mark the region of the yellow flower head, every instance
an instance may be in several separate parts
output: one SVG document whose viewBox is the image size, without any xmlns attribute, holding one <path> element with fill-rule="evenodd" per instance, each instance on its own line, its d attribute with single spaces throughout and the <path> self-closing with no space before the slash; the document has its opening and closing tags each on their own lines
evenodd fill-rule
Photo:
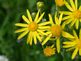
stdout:
<svg viewBox="0 0 81 61">
<path fill-rule="evenodd" d="M 42 35 L 47 35 L 43 32 L 46 31 L 47 28 L 49 28 L 49 26 L 44 26 L 50 23 L 50 22 L 43 22 L 42 24 L 40 21 L 41 21 L 42 18 L 43 18 L 44 15 L 44 13 L 41 14 L 39 18 L 39 13 L 40 11 L 38 11 L 38 13 L 36 15 L 35 19 L 34 19 L 34 21 L 32 19 L 31 15 L 30 14 L 29 10 L 27 10 L 27 16 L 28 16 L 28 18 L 26 16 L 22 15 L 23 20 L 25 21 L 26 23 L 17 23 L 15 24 L 16 26 L 23 27 L 21 29 L 15 31 L 15 33 L 20 33 L 20 32 L 23 32 L 19 35 L 18 40 L 22 38 L 26 35 L 28 34 L 28 36 L 27 36 L 27 43 L 29 43 L 30 45 L 32 45 L 33 40 L 35 44 L 37 44 L 37 38 L 39 41 L 42 42 L 41 33 Z M 40 23 L 39 22 L 40 22 Z"/>
<path fill-rule="evenodd" d="M 65 5 L 69 10 L 70 11 L 61 11 L 65 14 L 63 15 L 67 15 L 62 19 L 66 21 L 64 22 L 67 24 L 71 23 L 70 24 L 71 27 L 75 24 L 76 29 L 78 29 L 79 25 L 79 22 L 81 22 L 81 5 L 78 9 L 78 5 L 77 0 L 70 0 L 70 5 L 68 2 L 64 1 Z"/>
<path fill-rule="evenodd" d="M 55 54 L 55 50 L 54 45 L 50 46 L 46 46 L 46 47 L 43 51 L 45 56 L 51 56 Z"/>
<path fill-rule="evenodd" d="M 64 4 L 64 0 L 55 0 L 56 5 L 59 6 L 63 6 Z"/>
<path fill-rule="evenodd" d="M 81 30 L 80 28 L 79 37 L 77 35 L 75 31 L 73 29 L 73 32 L 74 36 L 69 36 L 72 37 L 72 38 L 70 38 L 70 41 L 66 41 L 62 43 L 64 44 L 63 48 L 68 48 L 67 51 L 73 50 L 74 48 L 74 51 L 72 55 L 72 59 L 74 59 L 78 52 L 79 50 L 79 55 L 81 55 Z M 65 37 L 69 39 L 67 36 Z M 73 37 L 74 37 L 75 38 L 73 38 Z"/>
<path fill-rule="evenodd" d="M 48 30 L 47 34 L 49 34 L 46 39 L 42 42 L 42 46 L 43 45 L 52 37 L 55 37 L 56 39 L 56 43 L 58 54 L 60 51 L 60 37 L 62 33 L 64 26 L 65 25 L 61 25 L 62 15 L 63 15 L 62 13 L 58 19 L 57 14 L 56 12 L 55 17 L 55 24 L 53 21 L 51 14 L 49 14 L 50 25 L 51 25 L 49 29 Z"/>
</svg>

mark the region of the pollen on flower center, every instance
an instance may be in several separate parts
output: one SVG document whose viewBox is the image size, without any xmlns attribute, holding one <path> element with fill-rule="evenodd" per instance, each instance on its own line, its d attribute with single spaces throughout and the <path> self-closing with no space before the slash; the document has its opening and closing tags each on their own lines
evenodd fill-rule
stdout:
<svg viewBox="0 0 81 61">
<path fill-rule="evenodd" d="M 50 30 L 54 38 L 55 37 L 59 37 L 61 34 L 61 30 L 62 32 L 61 26 L 57 25 L 55 25 L 51 27 Z"/>
<path fill-rule="evenodd" d="M 81 11 L 77 10 L 75 11 L 74 11 L 72 15 L 74 18 L 75 19 L 80 19 L 81 17 Z"/>
<path fill-rule="evenodd" d="M 55 48 L 50 48 L 52 47 L 48 46 L 44 49 L 44 55 L 46 56 L 50 56 L 54 54 L 55 54 Z"/>
<path fill-rule="evenodd" d="M 78 40 L 77 45 L 78 48 L 81 48 L 81 40 Z"/>
<path fill-rule="evenodd" d="M 37 30 L 38 26 L 35 22 L 33 22 L 29 24 L 28 28 L 30 31 L 34 31 Z"/>
</svg>

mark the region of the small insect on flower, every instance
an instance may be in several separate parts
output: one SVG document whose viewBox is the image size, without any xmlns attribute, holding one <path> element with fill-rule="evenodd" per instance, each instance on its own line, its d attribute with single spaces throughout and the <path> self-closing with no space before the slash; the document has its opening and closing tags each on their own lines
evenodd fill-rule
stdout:
<svg viewBox="0 0 81 61">
<path fill-rule="evenodd" d="M 46 46 L 46 47 L 43 51 L 45 56 L 51 56 L 55 54 L 55 50 L 54 45 L 50 46 Z"/>
<path fill-rule="evenodd" d="M 38 9 L 38 11 L 34 20 L 35 21 L 33 21 L 31 16 L 29 10 L 27 10 L 28 19 L 25 15 L 22 15 L 23 20 L 27 23 L 16 23 L 15 25 L 23 28 L 20 29 L 15 31 L 15 33 L 18 33 L 23 32 L 18 36 L 18 40 L 19 40 L 25 36 L 26 34 L 27 36 L 27 44 L 28 42 L 31 46 L 33 41 L 34 41 L 34 44 L 37 44 L 37 39 L 41 42 L 42 42 L 42 38 L 41 35 L 47 35 L 43 32 L 46 31 L 47 28 L 49 28 L 49 26 L 45 26 L 51 22 L 45 22 L 41 23 L 41 21 L 44 15 L 44 11 L 40 16 L 39 18 L 40 9 L 39 11 Z"/>
<path fill-rule="evenodd" d="M 70 0 L 70 4 L 66 1 L 64 1 L 65 5 L 69 10 L 70 11 L 60 11 L 64 13 L 63 14 L 66 16 L 62 19 L 65 20 L 65 23 L 68 24 L 70 23 L 71 28 L 74 24 L 77 30 L 79 26 L 79 22 L 81 22 L 81 5 L 78 9 L 78 4 L 77 0 Z"/>
<path fill-rule="evenodd" d="M 68 48 L 67 51 L 75 50 L 74 51 L 72 54 L 72 59 L 74 59 L 78 52 L 79 50 L 79 54 L 81 57 L 81 30 L 80 28 L 79 37 L 77 35 L 75 31 L 73 29 L 73 32 L 74 36 L 69 36 L 71 37 L 75 37 L 73 38 L 68 38 L 67 36 L 65 37 L 71 41 L 67 41 L 63 42 L 64 46 L 63 44 L 63 48 Z"/>
<path fill-rule="evenodd" d="M 46 44 L 48 40 L 52 37 L 55 37 L 56 41 L 56 45 L 58 53 L 60 52 L 60 38 L 64 28 L 64 24 L 61 25 L 61 23 L 63 14 L 62 12 L 59 18 L 57 18 L 57 12 L 55 15 L 55 24 L 53 21 L 51 14 L 49 14 L 49 18 L 50 24 L 51 25 L 49 29 L 48 30 L 47 34 L 49 34 L 46 38 L 42 43 L 42 45 Z"/>
<path fill-rule="evenodd" d="M 55 0 L 56 5 L 60 7 L 64 5 L 64 0 Z"/>
</svg>

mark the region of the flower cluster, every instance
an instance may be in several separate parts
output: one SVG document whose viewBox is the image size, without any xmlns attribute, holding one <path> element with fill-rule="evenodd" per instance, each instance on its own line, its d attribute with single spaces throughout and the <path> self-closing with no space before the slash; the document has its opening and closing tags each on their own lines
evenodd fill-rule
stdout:
<svg viewBox="0 0 81 61">
<path fill-rule="evenodd" d="M 69 48 L 65 50 L 68 50 L 66 51 L 74 50 L 73 54 L 72 55 L 72 59 L 74 59 L 77 54 L 78 50 L 79 51 L 79 55 L 81 55 L 81 44 L 80 46 L 81 42 L 81 30 L 80 28 L 79 37 L 78 37 L 76 32 L 75 31 L 74 29 L 73 31 L 73 35 L 66 31 L 66 27 L 67 25 L 70 29 L 72 28 L 77 29 L 75 30 L 79 29 L 79 25 L 81 21 L 81 5 L 78 9 L 78 4 L 77 0 L 69 0 L 69 2 L 68 2 L 65 0 L 55 0 L 56 6 L 56 7 L 60 7 L 65 5 L 66 6 L 68 10 L 66 11 L 63 10 L 62 12 L 62 10 L 55 13 L 54 18 L 51 17 L 53 16 L 49 13 L 48 15 L 49 21 L 46 21 L 42 22 L 43 17 L 45 13 L 43 12 L 44 13 L 39 12 L 42 10 L 39 9 L 34 19 L 32 18 L 31 14 L 27 8 L 27 17 L 24 15 L 22 15 L 22 19 L 26 22 L 24 23 L 17 23 L 14 25 L 21 27 L 21 29 L 16 30 L 15 33 L 22 33 L 18 36 L 18 40 L 19 40 L 25 36 L 27 36 L 27 44 L 33 45 L 32 44 L 32 43 L 37 44 L 37 42 L 41 42 L 39 43 L 43 46 L 46 46 L 43 51 L 45 56 L 50 56 L 55 54 L 55 52 L 60 53 L 62 48 L 61 45 L 63 45 L 63 48 Z M 47 43 L 50 44 L 49 42 L 53 43 L 52 44 L 52 46 L 47 46 Z M 61 38 L 67 38 L 68 40 L 68 41 L 63 39 Z M 62 39 L 62 42 L 61 40 Z"/>
</svg>

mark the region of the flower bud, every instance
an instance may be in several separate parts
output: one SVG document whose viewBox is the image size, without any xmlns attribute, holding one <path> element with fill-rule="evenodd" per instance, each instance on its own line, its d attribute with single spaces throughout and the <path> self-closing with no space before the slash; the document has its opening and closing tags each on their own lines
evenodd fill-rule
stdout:
<svg viewBox="0 0 81 61">
<path fill-rule="evenodd" d="M 55 0 L 56 5 L 60 7 L 64 5 L 64 0 Z"/>
</svg>

